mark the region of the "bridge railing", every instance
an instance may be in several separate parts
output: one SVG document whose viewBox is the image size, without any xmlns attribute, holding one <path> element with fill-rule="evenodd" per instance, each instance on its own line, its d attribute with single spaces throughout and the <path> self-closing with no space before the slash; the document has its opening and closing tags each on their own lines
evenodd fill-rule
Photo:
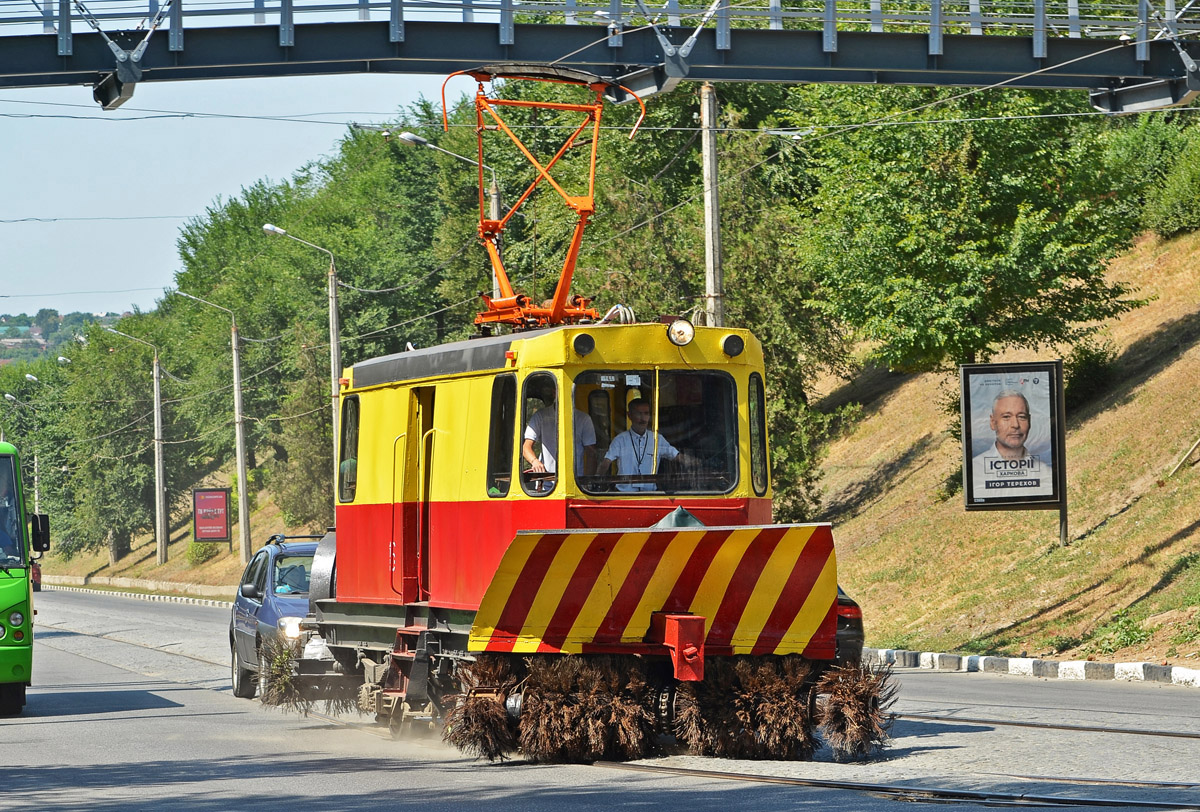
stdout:
<svg viewBox="0 0 1200 812">
<path fill-rule="evenodd" d="M 579 0 L 248 0 L 175 0 L 163 25 L 171 34 L 171 50 L 182 50 L 185 28 L 254 25 L 279 27 L 281 47 L 294 44 L 294 25 L 307 22 L 390 21 L 392 42 L 403 42 L 405 21 L 432 20 L 495 24 L 500 44 L 512 44 L 515 22 L 540 22 L 597 27 L 597 37 L 619 48 L 623 34 L 651 23 L 662 27 L 715 28 L 717 49 L 729 49 L 732 32 L 739 29 L 807 30 L 822 31 L 825 51 L 836 52 L 838 32 L 916 32 L 930 35 L 930 54 L 939 54 L 940 37 L 945 34 L 1034 36 L 1034 57 L 1050 38 L 1126 38 L 1139 44 L 1157 36 L 1200 32 L 1200 0 L 1148 0 L 1132 0 L 1126 3 L 1079 0 L 1034 0 L 1030 2 L 999 0 L 716 0 L 710 5 L 669 0 L 659 3 L 614 0 L 584 3 Z M 58 36 L 60 55 L 70 55 L 70 35 L 92 30 L 88 20 L 70 0 L 0 0 L 0 36 L 41 33 Z M 106 32 L 145 28 L 160 10 L 161 0 L 84 0 L 88 13 Z"/>
</svg>

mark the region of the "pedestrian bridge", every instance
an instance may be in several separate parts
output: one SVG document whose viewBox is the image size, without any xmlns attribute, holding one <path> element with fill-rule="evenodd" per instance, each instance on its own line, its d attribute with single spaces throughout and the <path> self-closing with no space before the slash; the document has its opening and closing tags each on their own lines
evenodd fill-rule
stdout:
<svg viewBox="0 0 1200 812">
<path fill-rule="evenodd" d="M 1200 93 L 1200 0 L 1132 0 L 1125 2 L 1078 0 L 701 0 L 596 0 L 147 0 L 0 0 L 0 87 L 91 85 L 97 101 L 111 109 L 130 97 L 137 82 L 364 72 L 441 74 L 482 65 L 509 62 L 551 64 L 593 72 L 643 94 L 664 90 L 682 81 L 751 81 L 1069 88 L 1088 90 L 1097 109 L 1128 112 L 1187 103 Z"/>
</svg>

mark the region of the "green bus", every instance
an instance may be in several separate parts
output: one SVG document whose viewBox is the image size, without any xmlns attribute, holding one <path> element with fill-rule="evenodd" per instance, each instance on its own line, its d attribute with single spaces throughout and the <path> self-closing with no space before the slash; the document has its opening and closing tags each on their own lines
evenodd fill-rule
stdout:
<svg viewBox="0 0 1200 812">
<path fill-rule="evenodd" d="M 0 441 L 0 716 L 12 716 L 20 713 L 25 704 L 26 689 L 31 680 L 33 633 L 33 600 L 31 580 L 32 561 L 49 549 L 49 528 L 47 516 L 40 514 L 27 514 L 24 503 L 18 452 L 13 445 Z"/>
</svg>

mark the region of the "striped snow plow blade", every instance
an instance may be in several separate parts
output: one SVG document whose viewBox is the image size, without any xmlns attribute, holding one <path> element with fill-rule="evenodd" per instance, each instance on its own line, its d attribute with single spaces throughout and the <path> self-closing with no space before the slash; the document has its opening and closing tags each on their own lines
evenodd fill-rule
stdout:
<svg viewBox="0 0 1200 812">
<path fill-rule="evenodd" d="M 704 617 L 704 648 L 708 656 L 736 654 L 801 654 L 818 660 L 835 657 L 837 573 L 831 530 L 829 524 L 760 526 L 606 530 L 602 532 L 521 532 L 510 545 L 481 603 L 469 640 L 470 651 L 525 653 L 655 652 L 661 649 L 650 641 L 652 617 L 657 612 Z"/>
</svg>

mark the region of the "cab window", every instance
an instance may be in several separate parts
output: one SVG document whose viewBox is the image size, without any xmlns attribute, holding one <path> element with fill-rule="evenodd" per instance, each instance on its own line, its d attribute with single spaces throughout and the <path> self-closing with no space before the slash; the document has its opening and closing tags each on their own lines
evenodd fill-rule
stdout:
<svg viewBox="0 0 1200 812">
<path fill-rule="evenodd" d="M 492 385 L 490 428 L 486 490 L 488 496 L 493 498 L 506 496 L 510 492 L 515 426 L 516 404 L 516 378 L 512 374 L 495 378 Z"/>
<path fill-rule="evenodd" d="M 526 493 L 535 496 L 545 496 L 552 492 L 556 486 L 561 448 L 558 438 L 557 380 L 551 373 L 539 372 L 526 377 L 523 388 L 523 395 L 521 463 L 521 485 Z"/>
<path fill-rule="evenodd" d="M 761 496 L 766 493 L 769 483 L 766 432 L 765 401 L 763 381 L 759 373 L 751 373 L 748 397 L 749 407 L 750 455 L 752 484 L 756 495 Z"/>
<path fill-rule="evenodd" d="M 359 425 L 359 396 L 350 396 L 343 399 L 340 423 L 341 434 L 340 443 L 340 460 L 338 483 L 338 499 L 343 502 L 353 501 L 356 492 Z"/>
<path fill-rule="evenodd" d="M 596 468 L 579 482 L 585 493 L 726 493 L 736 485 L 738 474 L 738 447 L 736 387 L 731 377 L 720 371 L 650 370 L 592 370 L 576 377 L 574 401 L 586 403 L 596 439 Z"/>
</svg>

